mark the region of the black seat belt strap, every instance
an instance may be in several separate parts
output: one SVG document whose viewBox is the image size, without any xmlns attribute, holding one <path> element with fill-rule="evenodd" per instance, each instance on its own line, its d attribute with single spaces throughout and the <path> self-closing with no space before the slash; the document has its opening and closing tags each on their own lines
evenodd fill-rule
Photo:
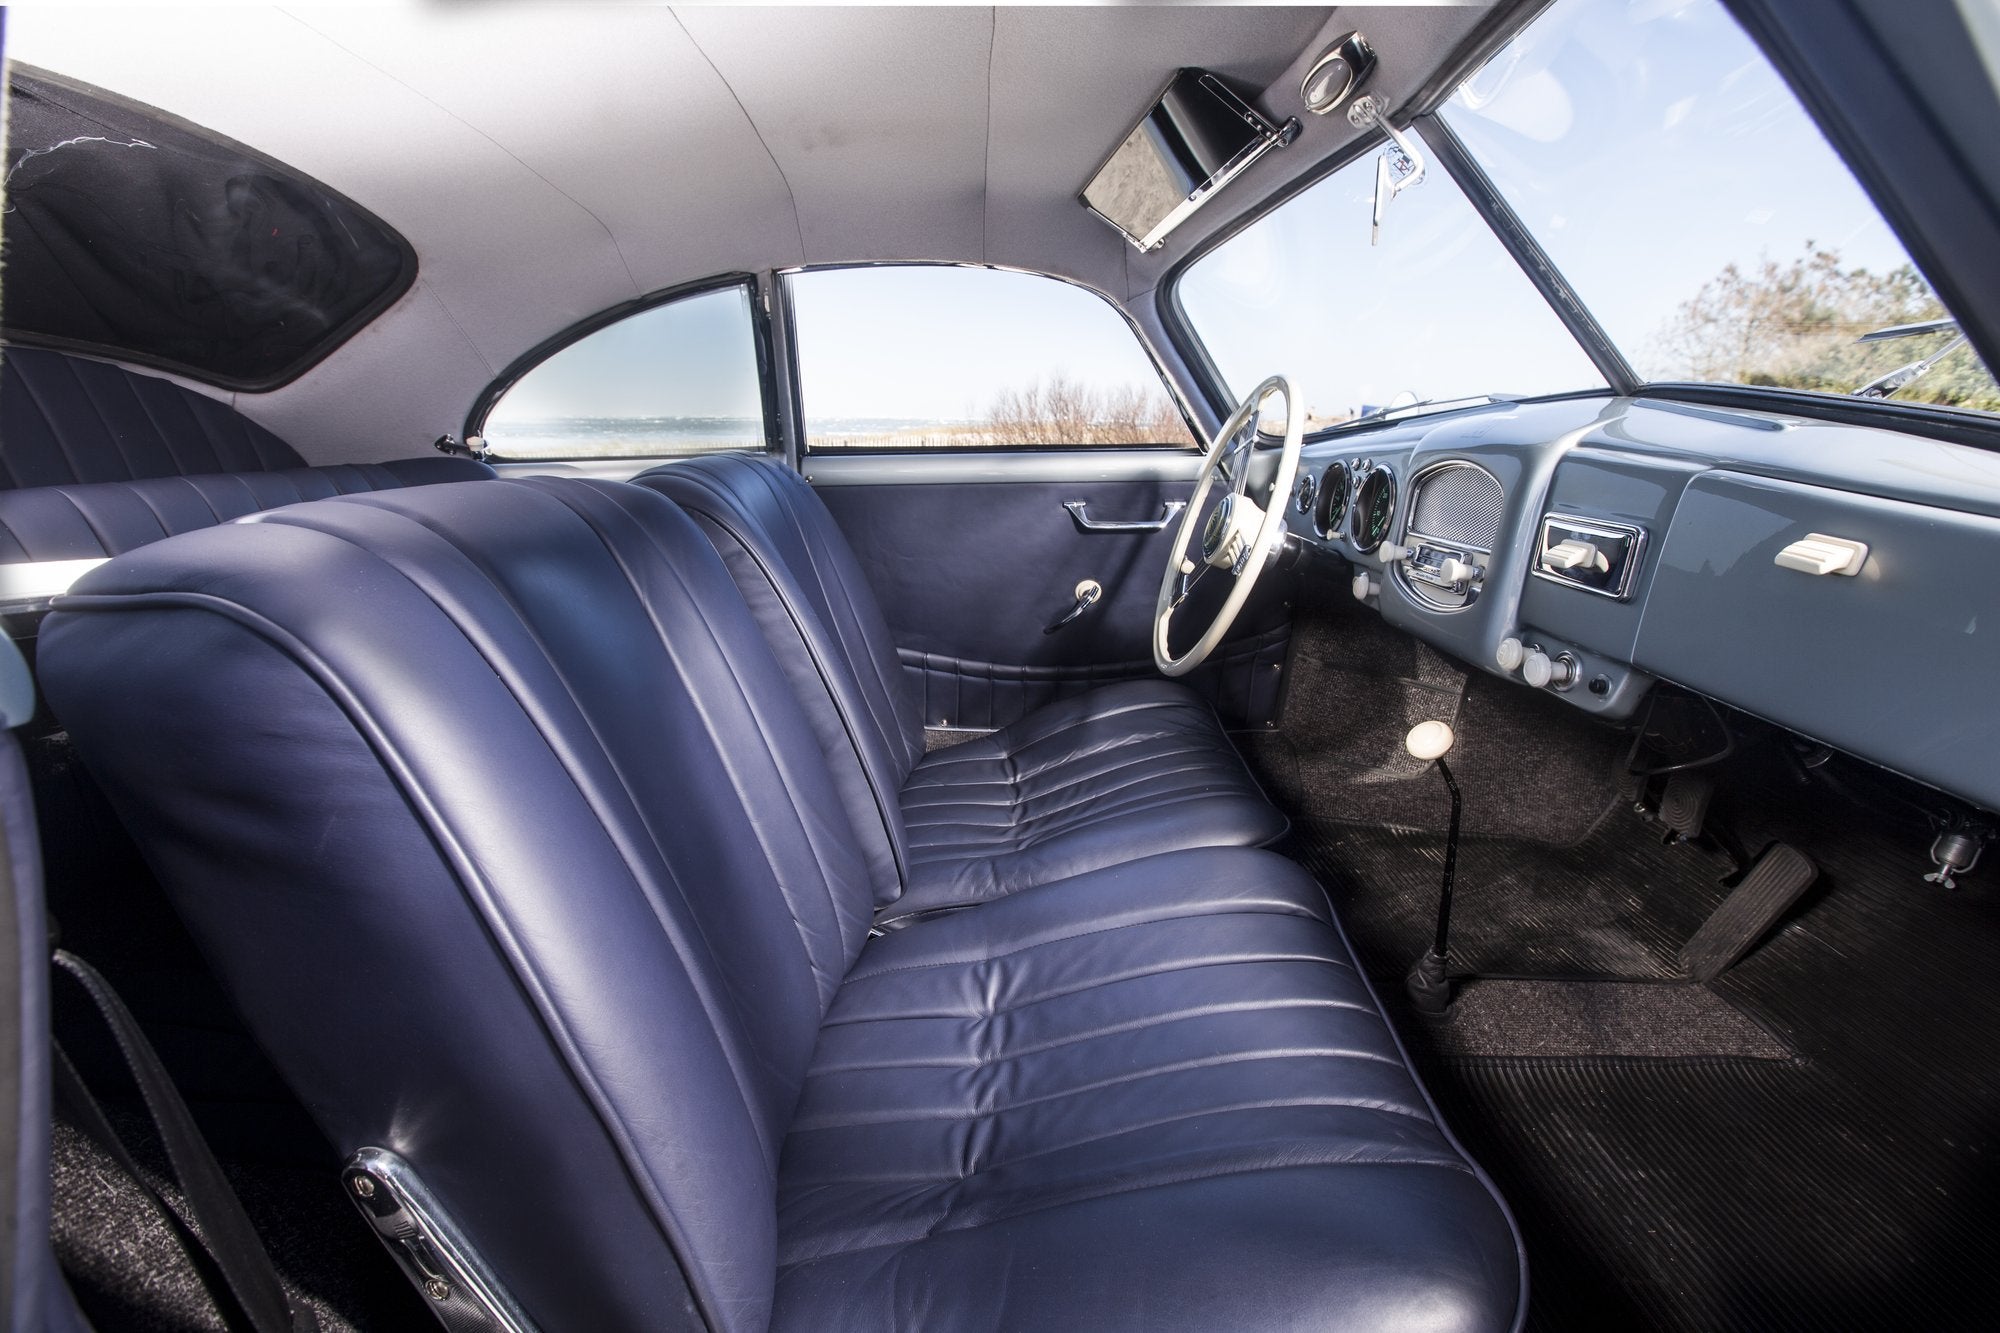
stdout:
<svg viewBox="0 0 2000 1333">
<path fill-rule="evenodd" d="M 199 1242 L 221 1274 L 254 1333 L 317 1333 L 318 1323 L 310 1308 L 289 1303 L 274 1264 L 160 1060 L 128 1009 L 100 973 L 72 954 L 57 948 L 52 963 L 79 983 L 114 1037 L 160 1135 L 172 1172 L 184 1195 Z M 80 1129 L 98 1141 L 163 1209 L 179 1235 L 186 1231 L 138 1171 L 133 1159 L 65 1056 L 58 1049 L 51 1068 L 59 1095 L 74 1103 Z"/>
</svg>

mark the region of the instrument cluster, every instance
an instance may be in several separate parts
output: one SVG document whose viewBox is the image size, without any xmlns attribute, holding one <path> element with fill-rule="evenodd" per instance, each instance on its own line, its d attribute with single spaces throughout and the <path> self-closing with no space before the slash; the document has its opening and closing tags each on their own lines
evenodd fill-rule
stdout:
<svg viewBox="0 0 2000 1333">
<path fill-rule="evenodd" d="M 1316 477 L 1309 469 L 1299 481 L 1294 499 L 1300 514 L 1308 516 L 1313 533 L 1324 541 L 1347 544 L 1354 551 L 1365 554 L 1376 551 L 1390 535 L 1396 515 L 1398 494 L 1394 472 L 1386 465 L 1367 458 L 1331 461 Z"/>
</svg>

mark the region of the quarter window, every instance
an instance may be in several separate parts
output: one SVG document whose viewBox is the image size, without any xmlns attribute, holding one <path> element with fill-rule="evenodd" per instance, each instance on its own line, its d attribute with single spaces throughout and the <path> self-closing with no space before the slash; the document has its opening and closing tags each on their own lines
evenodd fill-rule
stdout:
<svg viewBox="0 0 2000 1333">
<path fill-rule="evenodd" d="M 1100 297 L 1082 288 L 1037 275 L 981 268 L 907 265 L 807 270 L 789 278 L 807 442 L 811 451 L 1152 446 L 1194 447 L 1186 420 L 1130 326 Z"/>
<path fill-rule="evenodd" d="M 667 457 L 736 450 L 761 450 L 767 447 L 767 429 L 748 285 L 736 285 L 676 299 L 629 316 L 574 341 L 528 370 L 487 410 L 482 431 L 491 453 L 502 459 Z"/>
</svg>

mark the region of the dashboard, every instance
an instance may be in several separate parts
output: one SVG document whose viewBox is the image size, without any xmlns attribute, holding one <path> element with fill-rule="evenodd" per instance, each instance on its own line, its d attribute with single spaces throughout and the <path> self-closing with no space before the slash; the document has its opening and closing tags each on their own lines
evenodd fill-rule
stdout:
<svg viewBox="0 0 2000 1333">
<path fill-rule="evenodd" d="M 1460 659 L 1608 719 L 1630 718 L 1657 680 L 1672 682 L 1990 808 L 2000 808 L 2000 568 L 2000 454 L 1882 429 L 1662 400 L 1600 397 L 1528 404 L 1495 404 L 1340 434 L 1305 445 L 1286 520 L 1307 549 L 1348 562 L 1351 593 L 1395 624 Z"/>
</svg>

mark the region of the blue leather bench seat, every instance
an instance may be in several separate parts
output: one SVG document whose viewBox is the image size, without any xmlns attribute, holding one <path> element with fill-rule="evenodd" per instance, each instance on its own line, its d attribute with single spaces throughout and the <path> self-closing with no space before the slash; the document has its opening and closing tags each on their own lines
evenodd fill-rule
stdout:
<svg viewBox="0 0 2000 1333">
<path fill-rule="evenodd" d="M 491 468 L 472 459 L 437 456 L 373 464 L 308 467 L 288 444 L 226 405 L 161 378 L 50 350 L 9 346 L 0 352 L 0 563 L 85 559 L 116 555 L 162 538 L 282 505 L 346 494 L 493 476 Z"/>
<path fill-rule="evenodd" d="M 1282 837 L 1287 822 L 1262 793 L 1207 703 L 1181 684 L 1160 680 L 1106 686 L 1047 705 L 1008 727 L 960 745 L 925 754 L 920 703 L 866 577 L 825 505 L 796 472 L 767 457 L 715 455 L 651 469 L 634 480 L 667 495 L 699 521 L 719 549 L 830 748 L 850 746 L 862 760 L 842 794 L 856 822 L 882 829 L 878 860 L 892 863 L 904 886 L 903 911 L 915 912 L 968 904 L 1159 851 L 1208 846 L 1260 846 Z"/>
<path fill-rule="evenodd" d="M 568 479 L 444 486 L 303 504 L 151 544 L 90 572 L 44 626 L 41 657 L 46 693 L 258 1036 L 340 1152 L 385 1145 L 409 1160 L 540 1327 L 558 1329 L 1379 1327 L 1495 1330 L 1519 1324 L 1526 1285 L 1506 1208 L 1437 1120 L 1310 877 L 1279 856 L 1248 848 L 1185 849 L 1086 873 L 875 935 L 874 907 L 891 895 L 838 797 L 831 755 L 713 545 L 673 504 L 643 487 Z"/>
<path fill-rule="evenodd" d="M 80 559 L 116 555 L 164 538 L 288 504 L 341 495 L 491 477 L 492 471 L 484 462 L 441 456 L 379 463 L 222 474 L 203 474 L 0 491 L 0 563 Z"/>
</svg>

